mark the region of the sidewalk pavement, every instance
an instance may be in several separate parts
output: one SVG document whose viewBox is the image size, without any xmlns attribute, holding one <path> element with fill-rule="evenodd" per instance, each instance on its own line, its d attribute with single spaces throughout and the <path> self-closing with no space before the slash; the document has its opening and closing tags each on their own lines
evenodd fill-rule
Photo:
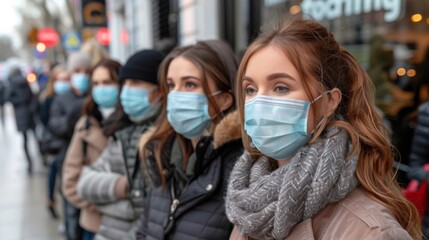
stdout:
<svg viewBox="0 0 429 240">
<path fill-rule="evenodd" d="M 61 222 L 52 218 L 46 207 L 47 177 L 47 168 L 43 166 L 42 161 L 38 153 L 34 134 L 30 133 L 30 153 L 33 157 L 33 172 L 30 176 L 27 172 L 27 164 L 22 145 L 22 137 L 16 130 L 15 121 L 13 111 L 10 105 L 6 105 L 6 119 L 4 127 L 0 122 L 0 240 L 57 240 L 65 239 L 58 232 L 58 227 Z M 57 196 L 57 210 L 61 215 L 61 201 Z"/>
</svg>

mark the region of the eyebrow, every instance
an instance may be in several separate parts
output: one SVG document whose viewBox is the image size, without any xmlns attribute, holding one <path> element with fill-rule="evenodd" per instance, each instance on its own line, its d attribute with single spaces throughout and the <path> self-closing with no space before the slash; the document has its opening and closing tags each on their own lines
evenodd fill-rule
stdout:
<svg viewBox="0 0 429 240">
<path fill-rule="evenodd" d="M 244 81 L 249 81 L 253 83 L 254 81 L 251 77 L 245 76 L 241 79 Z"/>
<path fill-rule="evenodd" d="M 267 76 L 267 80 L 270 81 L 281 78 L 285 78 L 295 81 L 297 80 L 293 78 L 293 77 L 286 73 L 274 73 Z M 245 76 L 241 79 L 244 81 L 247 81 L 254 82 L 254 81 L 251 77 L 247 76 Z"/>
<path fill-rule="evenodd" d="M 269 81 L 280 78 L 285 78 L 296 81 L 293 77 L 286 73 L 275 73 L 271 74 L 267 76 L 267 80 Z"/>
<path fill-rule="evenodd" d="M 181 76 L 181 81 L 189 80 L 192 79 L 200 81 L 202 80 L 194 76 L 183 76 L 182 78 Z M 172 81 L 174 80 L 170 77 L 169 77 L 166 79 Z"/>
</svg>

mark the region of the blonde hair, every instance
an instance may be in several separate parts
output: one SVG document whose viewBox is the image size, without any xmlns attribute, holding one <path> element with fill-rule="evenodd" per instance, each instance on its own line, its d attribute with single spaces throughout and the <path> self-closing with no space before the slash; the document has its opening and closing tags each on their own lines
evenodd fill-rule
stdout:
<svg viewBox="0 0 429 240">
<path fill-rule="evenodd" d="M 85 41 L 82 45 L 79 51 L 86 53 L 91 59 L 91 64 L 90 68 L 91 68 L 98 64 L 101 60 L 108 59 L 109 56 L 107 50 L 99 43 L 98 43 L 96 39 L 92 39 Z"/>
<path fill-rule="evenodd" d="M 327 126 L 337 126 L 348 132 L 353 146 L 352 154 L 359 154 L 359 159 L 356 170 L 356 175 L 364 192 L 370 197 L 390 210 L 404 229 L 415 239 L 421 239 L 420 219 L 416 208 L 407 200 L 402 195 L 393 170 L 393 148 L 383 127 L 382 118 L 377 114 L 373 98 L 374 88 L 370 79 L 365 71 L 351 54 L 337 43 L 332 34 L 327 31 L 325 27 L 314 21 L 293 17 L 265 26 L 262 33 L 249 47 L 244 55 L 238 71 L 237 92 L 237 99 L 242 129 L 243 142 L 247 151 L 254 155 L 262 155 L 255 149 L 250 147 L 250 138 L 243 129 L 245 93 L 241 86 L 249 59 L 258 51 L 268 46 L 275 46 L 282 50 L 297 70 L 302 80 L 304 88 L 311 101 L 315 98 L 310 91 L 310 86 L 315 86 L 319 94 L 337 87 L 342 93 L 342 99 L 332 116 L 326 116 L 317 111 L 322 107 L 320 102 L 315 102 L 314 116 L 322 115 L 324 121 L 316 130 L 311 141 L 316 141 Z M 320 118 L 314 118 L 314 127 Z"/>
</svg>

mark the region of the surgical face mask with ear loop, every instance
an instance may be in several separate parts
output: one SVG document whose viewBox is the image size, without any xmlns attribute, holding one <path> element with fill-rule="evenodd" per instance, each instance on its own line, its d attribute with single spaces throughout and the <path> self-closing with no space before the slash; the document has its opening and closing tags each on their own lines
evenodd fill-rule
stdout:
<svg viewBox="0 0 429 240">
<path fill-rule="evenodd" d="M 149 117 L 150 114 L 155 107 L 150 103 L 149 99 L 149 95 L 151 91 L 155 90 L 155 88 L 151 89 L 147 89 L 135 87 L 125 86 L 122 89 L 120 97 L 121 104 L 125 113 L 128 115 L 131 120 L 136 121 L 141 121 Z"/>
<path fill-rule="evenodd" d="M 68 81 L 64 80 L 56 80 L 53 86 L 55 94 L 59 95 L 63 94 L 67 92 L 71 89 L 70 83 Z"/>
<path fill-rule="evenodd" d="M 115 105 L 117 101 L 119 93 L 119 87 L 115 85 L 109 85 L 105 86 L 97 86 L 93 87 L 92 91 L 92 95 L 93 99 L 98 106 L 105 108 L 114 108 Z"/>
<path fill-rule="evenodd" d="M 254 146 L 264 155 L 277 160 L 284 160 L 290 157 L 309 141 L 311 134 L 307 134 L 307 129 L 309 110 L 309 106 L 326 94 L 326 91 L 311 102 L 307 101 L 283 98 L 264 96 L 257 96 L 245 102 L 245 114 L 244 129 L 251 138 Z"/>
<path fill-rule="evenodd" d="M 71 83 L 74 88 L 78 90 L 80 94 L 86 94 L 87 90 L 88 91 L 90 84 L 90 82 L 89 75 L 84 73 L 76 73 L 72 75 L 71 79 Z"/>
<path fill-rule="evenodd" d="M 169 92 L 167 99 L 167 117 L 170 124 L 174 129 L 178 133 L 188 139 L 192 139 L 201 136 L 203 131 L 207 128 L 212 119 L 212 118 L 209 114 L 209 107 L 208 100 L 205 94 L 200 93 L 182 92 Z M 217 91 L 210 96 L 215 96 L 223 92 L 221 91 Z"/>
</svg>

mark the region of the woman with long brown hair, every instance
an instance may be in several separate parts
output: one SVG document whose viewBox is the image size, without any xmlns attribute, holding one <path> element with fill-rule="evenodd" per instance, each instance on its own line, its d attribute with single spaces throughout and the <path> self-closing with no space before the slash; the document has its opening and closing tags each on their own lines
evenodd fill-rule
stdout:
<svg viewBox="0 0 429 240">
<path fill-rule="evenodd" d="M 261 35 L 250 45 L 244 56 L 238 71 L 237 93 L 245 152 L 240 158 L 232 171 L 226 199 L 226 211 L 229 219 L 235 226 L 231 239 L 355 239 L 421 239 L 420 221 L 416 208 L 402 196 L 393 172 L 393 150 L 374 105 L 372 83 L 364 70 L 350 53 L 336 42 L 333 35 L 317 22 L 296 18 L 291 18 L 265 28 Z"/>
<path fill-rule="evenodd" d="M 194 45 L 176 48 L 163 61 L 160 72 L 160 84 L 162 92 L 167 96 L 154 131 L 145 135 L 142 145 L 143 177 L 153 185 L 148 189 L 144 207 L 143 223 L 138 235 L 138 239 L 226 239 L 233 228 L 225 216 L 224 199 L 228 176 L 237 158 L 242 152 L 242 148 L 233 93 L 237 63 L 231 48 L 222 41 L 212 40 L 199 42 Z"/>
<path fill-rule="evenodd" d="M 98 230 L 101 223 L 101 215 L 94 205 L 78 196 L 77 191 L 77 184 L 84 166 L 89 165 L 97 159 L 106 146 L 108 137 L 115 131 L 111 129 L 118 127 L 118 124 L 110 122 L 108 127 L 105 123 L 108 118 L 112 115 L 116 108 L 120 108 L 118 102 L 121 85 L 119 78 L 120 63 L 110 59 L 106 59 L 98 63 L 92 70 L 90 74 L 91 82 L 90 90 L 91 94 L 87 96 L 83 109 L 83 114 L 77 122 L 75 128 L 71 142 L 68 148 L 66 157 L 63 164 L 62 175 L 62 192 L 67 201 L 75 207 L 81 210 L 75 217 L 79 219 L 79 224 L 82 230 L 74 225 L 73 229 L 77 229 L 76 234 L 79 238 L 88 240 L 93 239 L 94 235 Z M 82 111 L 80 108 L 75 111 Z"/>
</svg>

